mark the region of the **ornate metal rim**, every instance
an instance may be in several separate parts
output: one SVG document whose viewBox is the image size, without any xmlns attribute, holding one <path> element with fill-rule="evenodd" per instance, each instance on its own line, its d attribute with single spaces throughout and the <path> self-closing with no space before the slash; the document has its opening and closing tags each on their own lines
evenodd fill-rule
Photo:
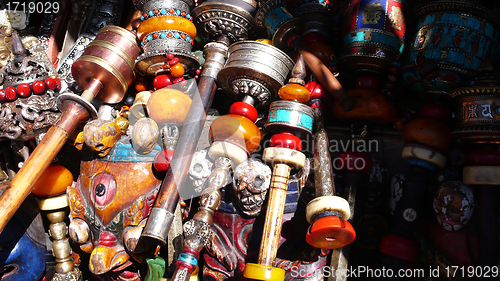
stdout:
<svg viewBox="0 0 500 281">
<path fill-rule="evenodd" d="M 271 11 L 279 7 L 286 7 L 286 4 L 284 0 L 271 0 L 264 2 L 264 3 L 258 10 L 256 14 L 256 22 L 258 27 L 265 28 L 265 22 L 266 18 L 270 11 Z"/>
<path fill-rule="evenodd" d="M 499 98 L 500 96 L 500 86 L 496 87 L 476 86 L 473 86 L 469 87 L 464 87 L 453 91 L 450 95 L 450 97 L 455 98 L 461 97 L 466 95 L 470 96 L 475 95 L 480 95 L 484 97 L 489 94 L 492 98 L 493 97 Z"/>
<path fill-rule="evenodd" d="M 167 54 L 172 53 L 179 59 L 179 61 L 184 67 L 186 71 L 199 68 L 200 63 L 198 58 L 193 54 L 189 52 L 183 52 L 180 50 L 165 50 L 161 50 L 153 52 L 148 54 L 144 54 L 137 58 L 135 68 L 142 73 L 148 75 L 155 75 L 159 72 L 170 69 L 167 64 L 168 60 L 166 57 Z"/>
</svg>

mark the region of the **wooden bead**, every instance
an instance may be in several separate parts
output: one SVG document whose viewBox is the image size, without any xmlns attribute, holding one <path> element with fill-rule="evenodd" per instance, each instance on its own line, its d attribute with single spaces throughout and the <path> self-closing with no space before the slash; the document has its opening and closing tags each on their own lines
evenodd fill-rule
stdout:
<svg viewBox="0 0 500 281">
<path fill-rule="evenodd" d="M 469 158 L 469 163 L 473 165 L 478 165 L 493 166 L 497 165 L 500 166 L 500 151 L 475 151 L 470 153 Z"/>
<path fill-rule="evenodd" d="M 131 134 L 132 146 L 135 151 L 140 154 L 147 154 L 151 152 L 154 148 L 159 135 L 159 131 L 158 127 L 156 123 L 153 119 L 149 118 L 142 118 L 136 122 L 133 126 Z"/>
<path fill-rule="evenodd" d="M 371 157 L 367 153 L 354 151 L 348 151 L 340 154 L 339 161 L 341 161 L 340 165 L 342 170 L 363 172 L 366 173 L 370 172 L 373 163 Z"/>
<path fill-rule="evenodd" d="M 275 165 L 280 163 L 288 165 L 295 168 L 302 168 L 305 164 L 306 158 L 304 154 L 295 150 L 286 148 L 276 147 L 269 147 L 264 150 L 262 158 L 263 161 L 269 164 Z"/>
<path fill-rule="evenodd" d="M 296 100 L 302 103 L 306 103 L 310 98 L 310 94 L 308 90 L 303 86 L 299 84 L 291 83 L 293 84 L 288 84 L 280 88 L 278 92 L 279 97 L 283 100 Z"/>
<path fill-rule="evenodd" d="M 386 95 L 378 91 L 366 89 L 354 89 L 347 92 L 351 95 L 356 102 L 356 106 L 351 110 L 347 112 L 343 110 L 342 106 L 340 106 L 339 101 L 335 100 L 332 105 L 332 111 L 335 116 L 340 119 L 350 119 L 365 120 L 367 121 L 385 124 L 394 122 L 397 117 L 397 110 L 394 104 L 390 101 Z"/>
<path fill-rule="evenodd" d="M 256 121 L 258 117 L 258 113 L 254 106 L 251 105 L 245 102 L 235 102 L 230 106 L 229 111 L 230 114 L 242 115 L 248 118 L 253 122 L 257 122 Z"/>
<path fill-rule="evenodd" d="M 45 197 L 60 194 L 65 192 L 67 187 L 72 185 L 73 181 L 73 177 L 71 172 L 63 166 L 58 164 L 51 164 L 44 172 L 41 177 L 35 185 L 32 191 L 36 196 Z"/>
<path fill-rule="evenodd" d="M 349 219 L 351 215 L 349 203 L 344 198 L 337 196 L 321 196 L 312 200 L 307 204 L 306 209 L 306 218 L 309 223 L 313 223 L 316 216 L 326 211 L 335 211 L 341 213 L 343 218 L 347 220 Z"/>
<path fill-rule="evenodd" d="M 327 216 L 318 219 L 311 224 L 306 235 L 306 239 L 307 243 L 317 248 L 326 249 L 334 249 L 343 247 L 350 244 L 355 239 L 356 235 L 355 231 L 350 223 L 345 219 L 334 216 Z"/>
<path fill-rule="evenodd" d="M 273 281 L 284 280 L 285 276 L 285 272 L 283 269 L 269 266 L 251 263 L 247 263 L 243 274 L 246 279 L 257 280 L 269 281 Z"/>
<path fill-rule="evenodd" d="M 451 115 L 452 117 L 451 111 L 447 108 L 443 106 L 436 104 L 426 104 L 421 107 L 419 114 L 420 117 L 426 117 L 431 118 L 446 124 L 451 121 Z"/>
<path fill-rule="evenodd" d="M 301 139 L 289 133 L 286 134 L 284 133 L 280 134 L 276 134 L 271 137 L 270 142 L 270 146 L 273 147 L 280 147 L 287 148 L 299 151 L 303 150 L 302 149 L 302 143 Z"/>
<path fill-rule="evenodd" d="M 192 38 L 196 38 L 197 31 L 195 25 L 190 21 L 182 17 L 172 16 L 160 16 L 147 19 L 140 24 L 137 30 L 137 36 L 141 42 L 146 35 L 155 31 L 162 30 L 175 30 L 184 32 L 188 34 Z"/>
<path fill-rule="evenodd" d="M 452 139 L 450 135 L 450 131 L 447 126 L 440 122 L 430 118 L 424 117 L 420 117 L 412 120 L 406 125 L 403 131 L 403 141 L 406 143 L 415 143 L 423 145 L 435 150 L 442 152 L 448 151 L 452 143 Z"/>
<path fill-rule="evenodd" d="M 153 165 L 156 170 L 160 172 L 164 172 L 167 171 L 170 166 L 170 162 L 173 156 L 174 152 L 174 150 L 164 150 L 159 152 L 158 152 L 154 159 Z"/>
<path fill-rule="evenodd" d="M 164 88 L 153 92 L 147 103 L 147 109 L 150 117 L 159 123 L 163 123 L 182 124 L 185 120 L 192 102 L 191 98 L 182 92 L 175 89 Z"/>
<path fill-rule="evenodd" d="M 387 234 L 381 239 L 380 244 L 380 251 L 386 255 L 393 256 L 402 260 L 409 262 L 414 262 L 418 255 L 418 246 L 412 241 L 403 237 L 391 234 Z"/>
<path fill-rule="evenodd" d="M 356 87 L 359 88 L 375 90 L 379 90 L 380 88 L 380 82 L 378 78 L 372 75 L 363 75 L 358 78 L 356 82 Z"/>
<path fill-rule="evenodd" d="M 212 124 L 209 131 L 211 142 L 219 141 L 232 143 L 246 150 L 250 154 L 256 151 L 259 147 L 261 139 L 261 134 L 259 128 L 250 119 L 240 115 L 233 114 L 229 114 L 217 118 Z"/>
<path fill-rule="evenodd" d="M 176 64 L 170 67 L 170 72 L 173 77 L 178 78 L 183 76 L 185 72 L 183 65 L 181 63 L 177 62 Z"/>
<path fill-rule="evenodd" d="M 153 81 L 153 86 L 155 90 L 156 90 L 169 86 L 173 84 L 172 82 L 174 79 L 174 77 L 172 75 L 168 74 L 162 74 L 156 76 Z"/>
</svg>

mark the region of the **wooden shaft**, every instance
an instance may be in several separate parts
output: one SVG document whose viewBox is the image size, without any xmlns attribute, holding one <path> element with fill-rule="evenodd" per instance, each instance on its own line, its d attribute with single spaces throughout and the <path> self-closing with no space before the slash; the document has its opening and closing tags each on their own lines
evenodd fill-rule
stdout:
<svg viewBox="0 0 500 281">
<path fill-rule="evenodd" d="M 356 103 L 348 93 L 344 90 L 342 86 L 338 80 L 327 67 L 323 64 L 321 60 L 316 57 L 306 46 L 304 42 L 299 38 L 297 38 L 291 42 L 290 46 L 297 52 L 303 56 L 306 63 L 309 68 L 316 78 L 335 99 L 339 101 L 341 106 L 343 107 L 344 111 L 349 111 L 353 109 Z"/>
<path fill-rule="evenodd" d="M 258 263 L 267 266 L 274 266 L 274 263 L 278 249 L 278 245 L 281 233 L 284 209 L 286 200 L 286 195 L 288 187 L 288 182 L 291 168 L 285 164 L 275 164 L 274 166 L 270 189 L 262 238 L 259 252 Z"/>
<path fill-rule="evenodd" d="M 2 215 L 0 218 L 0 231 L 2 231 L 8 222 L 31 191 L 33 187 L 56 156 L 76 127 L 82 120 L 86 120 L 90 114 L 81 106 L 75 102 L 69 101 L 64 104 L 64 111 L 57 123 L 49 129 L 43 138 L 11 182 L 10 187 L 4 192 L 0 198 L 0 212 Z"/>
</svg>

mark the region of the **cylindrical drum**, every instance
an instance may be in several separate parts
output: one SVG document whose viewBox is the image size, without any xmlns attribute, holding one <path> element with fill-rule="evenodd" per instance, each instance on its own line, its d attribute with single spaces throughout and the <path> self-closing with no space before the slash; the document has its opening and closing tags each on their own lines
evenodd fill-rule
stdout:
<svg viewBox="0 0 500 281">
<path fill-rule="evenodd" d="M 344 47 L 341 58 L 349 68 L 355 71 L 367 71 L 384 72 L 390 64 L 399 59 L 403 51 L 405 38 L 406 24 L 405 20 L 406 0 L 351 0 L 344 16 L 342 32 Z"/>
<path fill-rule="evenodd" d="M 301 20 L 293 17 L 293 16 L 286 8 L 285 0 L 269 0 L 267 1 L 260 2 L 261 7 L 258 10 L 256 15 L 257 25 L 262 28 L 266 28 L 270 36 L 274 45 L 280 48 L 285 47 L 289 38 L 293 35 L 297 35 L 303 24 Z"/>
<path fill-rule="evenodd" d="M 482 77 L 473 85 L 457 89 L 449 95 L 456 101 L 458 111 L 456 116 L 457 122 L 456 129 L 452 132 L 452 136 L 468 142 L 477 143 L 500 143 L 500 83 L 491 78 Z"/>
<path fill-rule="evenodd" d="M 493 57 L 495 50 L 495 46 L 498 42 L 499 36 L 500 17 L 494 11 L 470 2 L 469 1 L 436 1 L 426 5 L 416 11 L 420 18 L 417 24 L 417 31 L 410 50 L 408 64 L 402 68 L 403 79 L 414 91 L 446 92 L 469 82 L 472 77 L 476 75 L 481 66 Z"/>
<path fill-rule="evenodd" d="M 241 41 L 231 45 L 228 50 L 228 58 L 225 66 L 219 73 L 217 79 L 220 85 L 225 92 L 233 95 L 237 100 L 247 95 L 252 96 L 256 101 L 255 107 L 266 107 L 270 101 L 274 99 L 279 88 L 284 85 L 286 79 L 294 64 L 293 60 L 282 51 L 275 47 L 265 43 L 254 41 Z"/>
<path fill-rule="evenodd" d="M 175 56 L 187 71 L 196 70 L 199 66 L 199 60 L 191 51 L 194 39 L 197 35 L 197 31 L 190 12 L 194 5 L 194 1 L 190 0 L 175 1 L 171 0 L 143 0 L 134 2 L 137 8 L 141 10 L 143 14 L 141 17 L 142 22 L 137 29 L 137 35 L 144 52 L 141 56 L 137 57 L 136 65 L 137 70 L 146 75 L 156 75 L 162 72 L 170 70 L 167 55 L 171 53 Z"/>
<path fill-rule="evenodd" d="M 134 63 L 134 58 L 139 55 L 140 49 L 136 42 L 134 34 L 128 30 L 117 26 L 105 26 L 98 33 L 94 41 L 87 46 L 83 54 L 72 64 L 72 74 L 78 86 L 84 89 L 93 78 L 99 80 L 104 85 L 95 98 L 107 103 L 116 103 L 121 101 L 130 84 L 135 80 Z"/>
<path fill-rule="evenodd" d="M 270 106 L 268 118 L 265 126 L 266 130 L 271 132 L 294 131 L 298 136 L 303 137 L 312 134 L 314 119 L 314 111 L 310 107 L 298 102 L 279 100 L 278 101 L 272 102 Z"/>
</svg>

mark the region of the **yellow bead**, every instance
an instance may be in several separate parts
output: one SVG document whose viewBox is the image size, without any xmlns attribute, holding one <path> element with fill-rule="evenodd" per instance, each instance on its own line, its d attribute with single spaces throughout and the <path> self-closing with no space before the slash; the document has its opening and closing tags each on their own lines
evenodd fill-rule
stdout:
<svg viewBox="0 0 500 281">
<path fill-rule="evenodd" d="M 185 120 L 192 102 L 191 98 L 181 91 L 174 89 L 162 88 L 152 93 L 151 97 L 148 99 L 147 106 L 149 117 L 153 119 L 158 123 L 165 123 L 182 124 Z"/>
<path fill-rule="evenodd" d="M 309 101 L 310 97 L 310 92 L 303 86 L 299 84 L 291 83 L 293 84 L 288 84 L 280 88 L 278 92 L 279 97 L 283 100 L 296 100 L 302 103 L 305 103 Z"/>
<path fill-rule="evenodd" d="M 285 276 L 285 272 L 283 269 L 269 266 L 251 263 L 247 263 L 243 274 L 245 278 L 253 280 L 272 281 L 280 281 L 284 280 Z"/>
<path fill-rule="evenodd" d="M 243 116 L 234 114 L 227 114 L 216 119 L 212 124 L 210 128 L 210 137 L 212 142 L 219 141 L 232 143 L 246 150 L 250 154 L 257 150 L 260 144 L 261 138 L 261 133 L 257 126 L 249 119 Z"/>
<path fill-rule="evenodd" d="M 60 194 L 65 192 L 67 187 L 72 185 L 73 181 L 73 177 L 71 172 L 63 166 L 58 164 L 51 164 L 44 172 L 41 177 L 35 185 L 32 191 L 36 196 L 45 197 Z"/>
<path fill-rule="evenodd" d="M 271 45 L 272 45 L 272 41 L 269 39 L 258 39 L 255 41 L 265 43 Z"/>
<path fill-rule="evenodd" d="M 195 25 L 190 21 L 182 17 L 172 16 L 160 16 L 147 19 L 140 24 L 137 30 L 137 36 L 141 42 L 146 35 L 151 33 L 155 31 L 164 30 L 170 30 L 181 31 L 186 33 L 192 38 L 196 38 L 197 31 Z"/>
</svg>

